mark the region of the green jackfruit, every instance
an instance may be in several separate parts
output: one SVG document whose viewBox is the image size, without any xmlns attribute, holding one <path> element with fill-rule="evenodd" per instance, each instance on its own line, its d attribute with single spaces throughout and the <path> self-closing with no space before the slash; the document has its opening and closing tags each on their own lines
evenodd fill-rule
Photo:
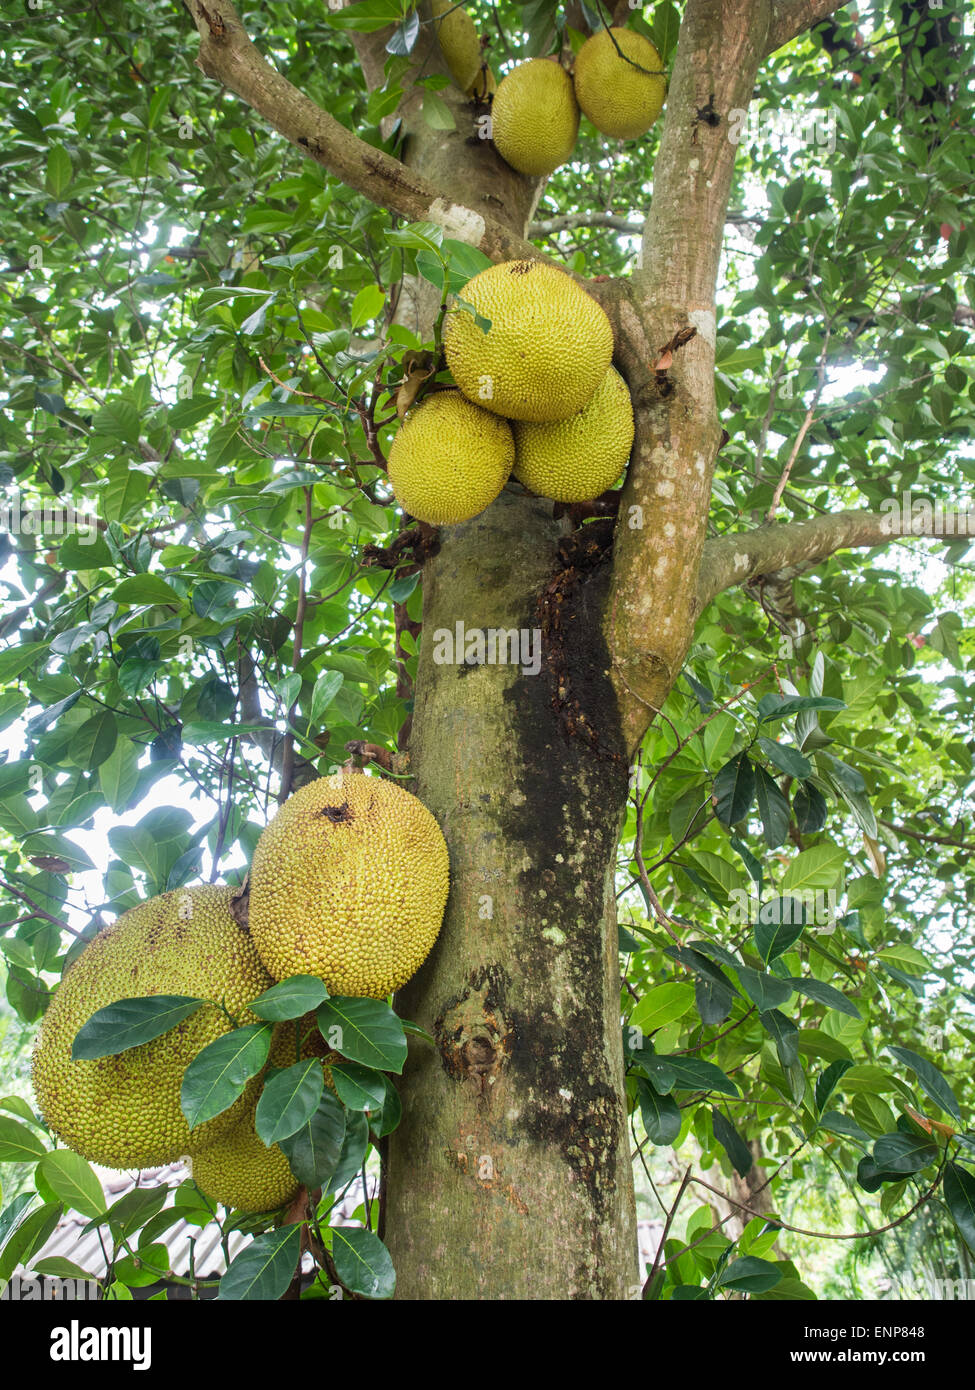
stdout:
<svg viewBox="0 0 975 1390">
<path fill-rule="evenodd" d="M 94 937 L 66 973 L 43 1018 L 33 1056 L 33 1081 L 38 1103 L 47 1122 L 64 1143 L 93 1162 L 115 1168 L 136 1168 L 170 1162 L 213 1141 L 239 1123 L 257 1087 L 256 1081 L 230 1109 L 190 1131 L 180 1107 L 180 1091 L 185 1067 L 201 1049 L 232 1028 L 228 1013 L 240 1024 L 258 1021 L 246 1006 L 273 982 L 249 938 L 228 910 L 235 889 L 207 885 L 174 890 L 136 906 Z M 211 1001 L 161 1037 L 116 1055 L 82 1060 L 70 1058 L 75 1035 L 93 1013 L 119 1000 L 159 994 L 198 996 Z"/>
<path fill-rule="evenodd" d="M 516 421 L 514 428 L 516 447 L 515 477 L 536 494 L 564 502 L 588 501 L 598 496 L 618 480 L 628 460 L 634 436 L 634 417 L 629 391 L 623 378 L 611 367 L 590 401 L 574 416 L 567 420 L 546 424 Z"/>
<path fill-rule="evenodd" d="M 570 158 L 578 135 L 579 111 L 571 78 L 558 63 L 547 59 L 532 59 L 515 67 L 503 78 L 496 91 L 491 108 L 491 129 L 493 143 L 505 161 L 518 172 L 532 176 L 543 176 L 551 173 Z"/>
<path fill-rule="evenodd" d="M 602 29 L 585 42 L 576 57 L 573 78 L 576 98 L 582 110 L 599 132 L 610 138 L 633 139 L 643 135 L 654 124 L 662 109 L 666 94 L 666 79 L 659 53 L 646 38 L 632 30 L 614 27 L 609 31 Z"/>
<path fill-rule="evenodd" d="M 260 837 L 254 855 L 250 881 L 249 930 L 266 968 L 279 980 L 295 974 L 310 974 L 322 979 L 331 994 L 382 998 L 408 981 L 425 960 L 440 930 L 449 886 L 448 850 L 435 819 L 418 799 L 393 782 L 356 772 L 343 772 L 305 785 L 284 803 Z"/>
<path fill-rule="evenodd" d="M 608 371 L 613 351 L 613 331 L 602 307 L 565 272 L 543 261 L 527 260 L 501 263 L 485 269 L 468 281 L 459 295 L 492 325 L 484 332 L 472 314 L 459 308 L 447 316 L 444 338 L 447 361 L 458 387 L 470 401 L 508 419 L 547 422 L 571 417 L 587 403 Z"/>
<path fill-rule="evenodd" d="M 450 390 L 429 395 L 411 411 L 393 439 L 388 458 L 388 475 L 396 498 L 408 514 L 430 524 L 453 524 L 473 518 L 495 500 L 509 477 L 514 459 L 514 445 L 509 423 L 466 399 L 459 391 Z"/>
<path fill-rule="evenodd" d="M 446 62 L 456 83 L 465 94 L 483 97 L 485 92 L 494 92 L 496 85 L 493 73 L 483 65 L 481 45 L 474 22 L 466 10 L 454 0 L 433 0 L 432 8 L 437 36 Z"/>
</svg>

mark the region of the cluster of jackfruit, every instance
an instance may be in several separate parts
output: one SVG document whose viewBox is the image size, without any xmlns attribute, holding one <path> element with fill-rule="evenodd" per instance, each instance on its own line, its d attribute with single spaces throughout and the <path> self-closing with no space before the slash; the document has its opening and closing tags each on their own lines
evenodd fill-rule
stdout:
<svg viewBox="0 0 975 1390">
<path fill-rule="evenodd" d="M 492 139 L 500 155 L 519 173 L 536 177 L 550 174 L 569 159 L 576 143 L 581 111 L 603 135 L 616 139 L 632 140 L 648 132 L 662 110 L 666 92 L 666 82 L 659 53 L 648 39 L 631 29 L 615 28 L 600 30 L 585 41 L 575 59 L 572 76 L 554 58 L 532 59 L 516 66 L 501 80 L 491 106 Z"/>
<path fill-rule="evenodd" d="M 320 977 L 330 994 L 382 999 L 407 981 L 423 963 L 440 931 L 449 887 L 448 850 L 434 816 L 419 800 L 393 782 L 345 770 L 304 786 L 281 807 L 258 841 L 251 871 L 247 927 L 240 926 L 230 907 L 239 890 L 205 885 L 170 891 L 128 910 L 89 943 L 66 972 L 41 1022 L 33 1058 L 33 1083 L 40 1110 L 56 1136 L 90 1161 L 114 1168 L 140 1168 L 191 1156 L 195 1181 L 210 1199 L 248 1211 L 274 1210 L 290 1199 L 300 1187 L 278 1145 L 266 1147 L 255 1132 L 254 1116 L 264 1073 L 252 1078 L 233 1106 L 191 1130 L 181 1108 L 182 1075 L 197 1053 L 232 1029 L 260 1021 L 249 1007 L 272 983 L 300 974 Z M 191 996 L 209 1001 L 162 1036 L 114 1055 L 79 1060 L 71 1055 L 76 1034 L 93 1014 L 119 1001 L 158 995 Z M 321 1057 L 325 1082 L 331 1086 L 330 1054 L 311 1016 L 301 1021 L 302 1057 Z M 283 1066 L 294 1060 L 295 1024 L 277 1024 L 272 1036 L 267 1066 Z"/>
<path fill-rule="evenodd" d="M 626 383 L 612 367 L 613 337 L 611 325 L 601 306 L 564 272 L 543 261 L 511 261 L 489 267 L 472 278 L 461 291 L 461 299 L 477 313 L 459 306 L 448 315 L 444 336 L 446 360 L 458 388 L 429 393 L 407 416 L 389 448 L 388 475 L 397 499 L 408 514 L 433 525 L 466 521 L 486 509 L 512 475 L 533 493 L 562 502 L 583 502 L 597 497 L 619 479 L 628 461 L 634 435 L 633 411 Z"/>
<path fill-rule="evenodd" d="M 600 29 L 582 44 L 570 75 L 556 58 L 535 58 L 517 65 L 498 83 L 486 62 L 473 20 L 459 0 L 432 0 L 433 21 L 439 44 L 455 82 L 468 97 L 483 103 L 491 96 L 491 131 L 495 148 L 516 172 L 535 177 L 548 175 L 570 158 L 578 135 L 580 113 L 585 114 L 600 133 L 613 139 L 631 140 L 647 133 L 660 114 L 666 94 L 666 81 L 659 53 L 650 41 L 634 30 L 618 27 Z"/>
</svg>

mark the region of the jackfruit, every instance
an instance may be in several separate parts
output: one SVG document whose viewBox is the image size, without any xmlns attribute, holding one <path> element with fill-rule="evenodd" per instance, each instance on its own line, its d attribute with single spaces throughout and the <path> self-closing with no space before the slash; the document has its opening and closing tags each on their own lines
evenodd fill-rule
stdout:
<svg viewBox="0 0 975 1390">
<path fill-rule="evenodd" d="M 426 958 L 440 930 L 449 887 L 449 854 L 436 820 L 418 799 L 394 783 L 357 772 L 343 772 L 305 785 L 283 804 L 261 836 L 255 850 L 250 878 L 249 930 L 266 968 L 280 981 L 297 973 L 320 977 L 331 994 L 383 998 L 410 979 Z"/>
<path fill-rule="evenodd" d="M 67 971 L 42 1020 L 33 1058 L 33 1082 L 39 1105 L 48 1124 L 64 1143 L 91 1161 L 115 1168 L 134 1168 L 167 1163 L 210 1143 L 239 1124 L 258 1082 L 228 1110 L 190 1131 L 179 1105 L 184 1070 L 199 1050 L 233 1028 L 228 1013 L 240 1024 L 258 1021 L 246 1006 L 273 982 L 247 934 L 237 925 L 228 908 L 236 889 L 206 885 L 168 892 L 130 909 L 95 937 Z M 93 1013 L 119 1000 L 158 994 L 199 996 L 211 1001 L 159 1038 L 116 1055 L 72 1061 L 74 1035 Z"/>
<path fill-rule="evenodd" d="M 532 59 L 513 68 L 499 84 L 491 106 L 491 128 L 493 144 L 506 162 L 519 173 L 534 176 L 548 175 L 569 159 L 575 146 L 580 116 L 571 78 L 558 63 L 547 59 Z"/>
<path fill-rule="evenodd" d="M 613 333 L 608 319 L 600 305 L 563 271 L 543 261 L 524 260 L 499 263 L 476 274 L 461 291 L 459 296 L 492 324 L 485 333 L 467 310 L 456 309 L 447 316 L 444 339 L 447 362 L 459 388 L 468 399 L 490 411 L 514 420 L 548 422 L 571 417 L 589 401 L 609 368 L 613 350 Z"/>
<path fill-rule="evenodd" d="M 244 1212 L 262 1212 L 276 1210 L 292 1200 L 302 1185 L 291 1171 L 286 1156 L 278 1144 L 265 1145 L 256 1132 L 255 1122 L 257 1103 L 256 1098 L 242 1122 L 214 1143 L 198 1151 L 191 1160 L 192 1178 L 210 1200 Z M 322 1055 L 325 1083 L 334 1091 L 330 1067 L 323 1058 L 338 1059 L 338 1054 L 329 1051 L 317 1027 L 314 1013 L 298 1021 L 297 1036 L 301 1042 L 300 1057 Z M 281 1024 L 275 1030 L 269 1054 L 269 1066 L 286 1067 L 296 1062 L 295 1024 Z"/>
<path fill-rule="evenodd" d="M 516 462 L 513 475 L 536 494 L 562 502 L 586 501 L 597 497 L 616 482 L 626 465 L 634 439 L 634 417 L 629 391 L 623 378 L 611 367 L 590 401 L 571 419 L 547 424 L 515 422 Z"/>
<path fill-rule="evenodd" d="M 430 395 L 411 411 L 393 439 L 388 458 L 388 476 L 396 498 L 408 514 L 430 524 L 454 524 L 474 517 L 496 499 L 510 475 L 514 459 L 514 444 L 509 424 L 466 399 L 459 391 L 450 390 Z"/>
<path fill-rule="evenodd" d="M 433 0 L 432 9 L 437 37 L 444 57 L 455 81 L 462 91 L 469 94 L 481 71 L 482 62 L 480 41 L 472 18 L 462 6 L 453 0 Z"/>
<path fill-rule="evenodd" d="M 203 1193 L 212 1201 L 245 1212 L 263 1212 L 276 1210 L 292 1200 L 302 1186 L 291 1171 L 286 1156 L 277 1144 L 266 1146 L 255 1131 L 256 1104 L 250 1111 L 245 1121 L 212 1145 L 197 1152 L 191 1160 L 192 1177 Z"/>
<path fill-rule="evenodd" d="M 585 41 L 576 57 L 573 77 L 575 93 L 579 106 L 600 133 L 610 138 L 633 139 L 648 131 L 662 111 L 666 93 L 666 80 L 660 55 L 647 39 L 633 30 L 615 27 L 610 30 L 602 29 Z"/>
</svg>

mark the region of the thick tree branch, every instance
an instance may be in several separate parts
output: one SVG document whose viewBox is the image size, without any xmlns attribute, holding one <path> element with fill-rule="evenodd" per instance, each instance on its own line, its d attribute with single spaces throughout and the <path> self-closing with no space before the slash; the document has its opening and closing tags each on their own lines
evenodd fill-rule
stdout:
<svg viewBox="0 0 975 1390">
<path fill-rule="evenodd" d="M 698 582 L 696 610 L 701 611 L 721 592 L 761 575 L 802 572 L 843 549 L 883 546 L 900 537 L 924 536 L 938 539 L 975 538 L 975 509 L 943 512 L 920 518 L 908 507 L 899 506 L 887 514 L 853 510 L 829 514 L 805 521 L 766 526 L 709 540 L 705 545 Z"/>
<path fill-rule="evenodd" d="M 654 173 L 653 194 L 642 242 L 642 266 L 623 287 L 592 286 L 616 324 L 619 360 L 631 389 L 638 419 L 635 449 L 621 499 L 605 633 L 628 746 L 635 747 L 682 667 L 693 622 L 697 571 L 704 540 L 714 462 L 721 436 L 714 395 L 715 287 L 737 149 L 730 135 L 729 112 L 749 106 L 770 22 L 770 0 L 688 0 L 683 16 Z M 666 345 L 686 327 L 697 332 L 669 356 L 666 372 L 657 371 Z"/>
<path fill-rule="evenodd" d="M 771 53 L 782 47 L 800 34 L 811 28 L 844 6 L 843 0 L 779 0 L 773 7 L 767 40 L 766 52 Z"/>
<path fill-rule="evenodd" d="M 411 221 L 427 220 L 446 228 L 451 236 L 477 247 L 494 260 L 540 257 L 538 250 L 508 227 L 495 214 L 455 202 L 434 183 L 391 156 L 360 139 L 278 73 L 251 42 L 229 0 L 184 0 L 201 36 L 198 65 L 206 75 L 222 83 L 258 112 L 274 129 L 345 184 L 378 205 Z"/>
</svg>

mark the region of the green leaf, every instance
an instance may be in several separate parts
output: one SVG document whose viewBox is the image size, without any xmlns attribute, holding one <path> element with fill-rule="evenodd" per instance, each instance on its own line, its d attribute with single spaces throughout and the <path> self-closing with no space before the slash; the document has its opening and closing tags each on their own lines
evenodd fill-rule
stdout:
<svg viewBox="0 0 975 1390">
<path fill-rule="evenodd" d="M 191 1129 L 223 1112 L 242 1094 L 247 1083 L 266 1064 L 273 1030 L 268 1024 L 255 1024 L 232 1030 L 204 1048 L 187 1067 L 183 1077 L 180 1101 L 182 1111 Z"/>
<path fill-rule="evenodd" d="M 402 1102 L 397 1089 L 390 1077 L 383 1075 L 385 1094 L 381 1108 L 378 1114 L 371 1114 L 369 1118 L 370 1129 L 380 1138 L 394 1131 L 398 1126 L 402 1118 Z"/>
<path fill-rule="evenodd" d="M 170 1259 L 167 1246 L 163 1243 L 140 1246 L 138 1256 L 124 1255 L 116 1262 L 113 1272 L 116 1279 L 127 1287 L 146 1287 L 159 1282 L 170 1270 Z"/>
<path fill-rule="evenodd" d="M 421 111 L 423 118 L 434 130 L 453 130 L 457 127 L 454 117 L 449 107 L 434 91 L 426 90 L 423 96 Z"/>
<path fill-rule="evenodd" d="M 386 1093 L 386 1082 L 382 1073 L 354 1062 L 345 1062 L 331 1065 L 332 1079 L 339 1097 L 345 1106 L 351 1110 L 374 1112 L 382 1108 Z"/>
<path fill-rule="evenodd" d="M 763 769 L 758 766 L 755 770 L 756 790 L 756 801 L 763 828 L 763 837 L 768 847 L 774 849 L 784 843 L 787 837 L 790 819 L 789 805 L 774 779 Z"/>
<path fill-rule="evenodd" d="M 207 396 L 199 397 L 192 396 L 182 399 L 169 409 L 167 415 L 167 424 L 174 430 L 190 429 L 215 411 L 221 404 L 220 398 Z"/>
<path fill-rule="evenodd" d="M 772 1010 L 759 1014 L 762 1025 L 774 1040 L 780 1063 L 784 1070 L 789 1070 L 798 1060 L 798 1030 L 795 1024 L 778 1010 Z"/>
<path fill-rule="evenodd" d="M 0 1116 L 0 1163 L 35 1162 L 47 1152 L 47 1147 L 37 1135 L 16 1120 Z"/>
<path fill-rule="evenodd" d="M 956 1098 L 952 1090 L 940 1072 L 933 1064 L 909 1049 L 888 1044 L 887 1050 L 900 1061 L 915 1072 L 919 1084 L 927 1096 L 931 1100 L 943 1110 L 960 1120 L 961 1112 Z"/>
<path fill-rule="evenodd" d="M 175 589 L 163 579 L 155 575 L 144 573 L 125 578 L 116 587 L 112 594 L 113 601 L 121 604 L 140 605 L 169 604 L 180 607 L 183 601 Z"/>
<path fill-rule="evenodd" d="M 777 897 L 761 905 L 754 931 L 754 938 L 757 950 L 767 965 L 790 948 L 800 937 L 806 920 L 804 908 L 798 900 L 788 897 Z"/>
<path fill-rule="evenodd" d="M 672 1144 L 679 1135 L 682 1124 L 681 1111 L 672 1096 L 660 1094 L 644 1076 L 637 1076 L 637 1096 L 644 1125 L 651 1144 L 662 1146 Z"/>
<path fill-rule="evenodd" d="M 320 1006 L 317 1015 L 320 1030 L 330 1046 L 347 1058 L 378 1070 L 400 1073 L 406 1060 L 407 1045 L 402 1023 L 390 1007 L 383 1002 L 362 998 L 349 998 L 336 996 Z"/>
<path fill-rule="evenodd" d="M 826 841 L 803 851 L 789 863 L 780 883 L 781 892 L 786 895 L 793 891 L 802 892 L 835 888 L 839 882 L 846 864 L 847 852 L 840 846 Z"/>
<path fill-rule="evenodd" d="M 746 816 L 753 802 L 755 793 L 755 774 L 752 765 L 743 751 L 727 762 L 714 777 L 714 789 L 715 807 L 718 820 L 724 825 L 731 827 Z"/>
<path fill-rule="evenodd" d="M 327 1185 L 328 1192 L 338 1192 L 359 1175 L 370 1146 L 369 1129 L 369 1121 L 364 1112 L 346 1112 L 346 1130 L 338 1163 L 334 1172 Z"/>
<path fill-rule="evenodd" d="M 731 1262 L 719 1275 L 717 1283 L 719 1287 L 730 1288 L 749 1293 L 761 1293 L 773 1288 L 782 1278 L 781 1269 L 775 1264 L 750 1255 Z"/>
<path fill-rule="evenodd" d="M 715 1091 L 724 1094 L 739 1096 L 738 1086 L 714 1064 L 695 1058 L 679 1055 L 665 1055 L 657 1059 L 674 1073 L 675 1079 L 674 1085 L 677 1089 Z"/>
<path fill-rule="evenodd" d="M 810 784 L 802 784 L 798 788 L 793 799 L 793 806 L 797 827 L 801 833 L 812 834 L 822 830 L 826 823 L 828 812 L 828 806 L 825 798 L 818 789 Z"/>
<path fill-rule="evenodd" d="M 777 694 L 768 694 L 760 700 L 758 708 L 761 722 L 768 722 L 786 717 L 803 710 L 817 709 L 834 711 L 847 708 L 843 700 L 822 696 L 794 696 L 784 697 Z"/>
<path fill-rule="evenodd" d="M 72 1045 L 71 1060 L 91 1059 L 114 1055 L 162 1036 L 198 1010 L 205 1001 L 190 996 L 172 995 L 155 995 L 142 998 L 124 999 L 98 1010 L 79 1030 Z"/>
<path fill-rule="evenodd" d="M 317 1008 L 328 996 L 325 986 L 317 977 L 305 975 L 295 975 L 269 988 L 252 1001 L 249 1008 L 261 1018 L 275 1023 L 299 1018 Z"/>
<path fill-rule="evenodd" d="M 66 1279 L 78 1279 L 97 1283 L 96 1276 L 92 1273 L 83 1269 L 72 1261 L 59 1257 L 51 1257 L 33 1261 L 31 1270 L 34 1274 Z"/>
<path fill-rule="evenodd" d="M 765 972 L 760 972 L 743 965 L 738 965 L 736 969 L 740 983 L 748 996 L 761 1012 L 776 1008 L 787 1001 L 794 991 L 791 984 Z"/>
<path fill-rule="evenodd" d="M 385 303 L 385 294 L 376 283 L 364 287 L 357 293 L 353 302 L 350 319 L 350 326 L 354 331 L 379 316 Z"/>
<path fill-rule="evenodd" d="M 29 1269 L 32 1256 L 45 1247 L 63 1212 L 63 1208 L 60 1202 L 44 1204 L 21 1219 L 13 1227 L 3 1246 L 0 1256 L 0 1284 L 5 1282 L 20 1263 Z M 29 1203 L 31 1194 L 22 1194 Z"/>
<path fill-rule="evenodd" d="M 313 1057 L 298 1062 L 275 1073 L 265 1084 L 256 1110 L 255 1125 L 258 1135 L 267 1146 L 295 1133 L 307 1124 L 317 1109 L 322 1097 L 324 1078 L 321 1059 Z"/>
<path fill-rule="evenodd" d="M 71 158 L 65 148 L 61 145 L 54 145 L 48 152 L 46 168 L 45 186 L 48 193 L 55 199 L 59 199 L 71 182 L 73 174 L 73 167 Z"/>
<path fill-rule="evenodd" d="M 736 1171 L 742 1176 L 748 1173 L 754 1165 L 754 1159 L 750 1149 L 727 1118 L 714 1106 L 711 1111 L 712 1125 L 715 1139 L 721 1144 Z"/>
<path fill-rule="evenodd" d="M 387 1249 L 375 1234 L 367 1230 L 351 1227 L 335 1226 L 333 1230 L 332 1252 L 337 1275 L 344 1286 L 352 1292 L 373 1300 L 391 1299 L 395 1289 L 395 1271 Z"/>
<path fill-rule="evenodd" d="M 773 764 L 782 772 L 795 778 L 804 779 L 812 774 L 812 764 L 796 748 L 760 736 L 757 741 L 761 749 Z"/>
<path fill-rule="evenodd" d="M 279 1140 L 279 1146 L 286 1157 L 293 1174 L 302 1184 L 311 1190 L 326 1187 L 338 1167 L 346 1134 L 346 1113 L 340 1101 L 330 1091 L 325 1090 L 314 1113 L 304 1125 L 293 1134 Z"/>
<path fill-rule="evenodd" d="M 290 1224 L 258 1236 L 235 1257 L 220 1281 L 218 1299 L 222 1301 L 277 1301 L 289 1287 L 298 1265 L 301 1251 L 301 1224 Z"/>
<path fill-rule="evenodd" d="M 788 977 L 788 983 L 795 991 L 808 997 L 819 1003 L 855 1019 L 859 1019 L 861 1015 L 855 1004 L 837 989 L 824 982 L 808 977 Z"/>
<path fill-rule="evenodd" d="M 328 7 L 324 9 L 321 16 L 324 22 L 337 29 L 347 29 L 362 32 L 373 32 L 387 27 L 403 19 L 403 8 L 399 0 L 358 0 L 358 2 L 340 10 Z"/>
<path fill-rule="evenodd" d="M 647 992 L 638 1002 L 628 1020 L 628 1026 L 638 1028 L 645 1033 L 649 1033 L 681 1017 L 694 1006 L 694 986 L 685 983 L 669 982 L 657 986 Z"/>
<path fill-rule="evenodd" d="M 343 684 L 344 679 L 342 673 L 337 671 L 325 671 L 316 680 L 312 695 L 308 718 L 311 725 L 315 725 L 337 695 Z"/>
<path fill-rule="evenodd" d="M 853 1065 L 851 1061 L 844 1059 L 837 1059 L 831 1063 L 817 1079 L 815 1087 L 815 1100 L 817 1108 L 822 1111 L 827 1101 L 841 1078 Z M 827 1120 L 824 1114 L 823 1123 Z"/>
<path fill-rule="evenodd" d="M 85 1216 L 96 1217 L 103 1215 L 106 1208 L 106 1200 L 100 1183 L 90 1165 L 82 1156 L 67 1149 L 60 1149 L 46 1154 L 40 1161 L 39 1168 L 45 1180 L 53 1192 L 69 1207 Z"/>
<path fill-rule="evenodd" d="M 922 953 L 904 943 L 896 943 L 878 951 L 877 956 L 887 964 L 893 963 L 904 968 L 913 973 L 923 975 L 931 970 L 931 965 Z"/>
<path fill-rule="evenodd" d="M 121 813 L 128 807 L 138 783 L 139 773 L 138 765 L 140 750 L 129 738 L 118 738 L 112 752 L 100 765 L 98 771 L 99 786 L 109 808 L 116 813 Z"/>
<path fill-rule="evenodd" d="M 165 1185 L 156 1187 L 138 1187 L 126 1193 L 109 1208 L 106 1221 L 117 1240 L 125 1239 L 133 1235 L 160 1212 L 168 1196 L 169 1190 Z"/>
<path fill-rule="evenodd" d="M 0 1109 L 18 1116 L 22 1119 L 34 1124 L 38 1122 L 30 1105 L 22 1097 L 14 1095 L 0 1097 Z"/>
<path fill-rule="evenodd" d="M 945 1168 L 943 1191 L 950 1213 L 969 1249 L 975 1254 L 975 1177 L 967 1170 L 954 1161 L 950 1161 Z"/>
<path fill-rule="evenodd" d="M 936 1144 L 917 1135 L 899 1132 L 880 1136 L 874 1144 L 874 1158 L 878 1169 L 904 1174 L 911 1174 L 919 1171 L 937 1160 L 938 1149 Z"/>
</svg>

